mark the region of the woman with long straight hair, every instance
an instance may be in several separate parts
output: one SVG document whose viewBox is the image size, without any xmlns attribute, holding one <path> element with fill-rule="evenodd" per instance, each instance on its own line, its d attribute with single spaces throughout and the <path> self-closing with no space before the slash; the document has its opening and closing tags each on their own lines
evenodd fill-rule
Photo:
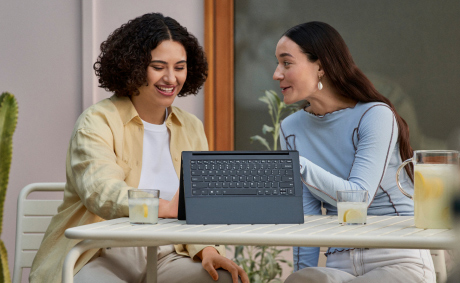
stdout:
<svg viewBox="0 0 460 283">
<path fill-rule="evenodd" d="M 345 42 L 337 31 L 328 24 L 320 22 L 309 22 L 290 28 L 280 39 L 276 48 L 277 66 L 272 79 L 279 81 L 285 104 L 305 101 L 303 109 L 287 117 L 281 125 L 280 136 L 282 149 L 298 150 L 301 156 L 304 208 L 304 214 L 321 214 L 321 202 L 329 215 L 337 215 L 337 191 L 348 190 L 363 190 L 368 192 L 368 215 L 413 215 L 413 202 L 401 194 L 395 182 L 396 171 L 401 161 L 412 157 L 412 149 L 409 143 L 409 128 L 390 101 L 379 93 L 354 62 Z M 432 259 L 428 250 L 366 249 L 331 247 L 327 252 L 327 267 L 317 267 L 319 248 L 294 247 L 295 273 L 288 277 L 287 282 L 436 282 Z M 412 168 L 408 167 L 402 176 L 403 187 L 413 187 Z"/>
</svg>

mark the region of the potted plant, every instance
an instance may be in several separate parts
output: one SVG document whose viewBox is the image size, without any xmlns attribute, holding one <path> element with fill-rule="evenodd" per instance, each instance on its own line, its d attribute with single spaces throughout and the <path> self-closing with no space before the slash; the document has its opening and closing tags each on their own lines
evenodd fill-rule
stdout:
<svg viewBox="0 0 460 283">
<path fill-rule="evenodd" d="M 14 96 L 7 92 L 3 92 L 0 97 L 0 236 L 2 231 L 3 215 L 3 210 L 7 187 L 8 185 L 9 174 L 12 157 L 12 137 L 16 127 L 18 114 L 18 107 L 17 102 Z M 2 240 L 0 238 L 0 282 L 11 282 L 11 279 L 8 264 L 7 251 Z"/>
<path fill-rule="evenodd" d="M 292 268 L 292 262 L 284 259 L 281 255 L 282 252 L 290 249 L 286 248 L 259 246 L 244 246 L 240 245 L 235 247 L 233 260 L 247 272 L 250 283 L 270 283 L 281 282 L 282 270 L 280 263 L 286 264 Z M 270 134 L 272 142 L 267 141 L 267 139 L 259 135 L 255 135 L 250 138 L 251 142 L 257 141 L 264 146 L 268 150 L 278 150 L 279 131 L 282 119 L 298 110 L 298 104 L 288 105 L 284 103 L 275 91 L 271 90 L 266 90 L 264 95 L 258 99 L 267 104 L 269 114 L 272 122 L 271 126 L 264 124 L 262 130 L 263 135 Z"/>
</svg>

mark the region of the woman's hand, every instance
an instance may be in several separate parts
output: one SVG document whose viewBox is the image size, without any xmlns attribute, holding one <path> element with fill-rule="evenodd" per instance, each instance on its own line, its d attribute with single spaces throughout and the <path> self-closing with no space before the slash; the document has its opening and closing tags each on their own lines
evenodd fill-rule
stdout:
<svg viewBox="0 0 460 283">
<path fill-rule="evenodd" d="M 218 273 L 215 269 L 222 268 L 228 271 L 231 275 L 234 283 L 238 283 L 238 277 L 240 277 L 242 283 L 249 283 L 249 279 L 247 275 L 244 270 L 231 260 L 225 257 L 220 255 L 215 248 L 211 247 L 206 247 L 196 255 L 202 260 L 202 265 L 205 270 L 209 273 L 213 280 L 218 281 Z"/>
<path fill-rule="evenodd" d="M 178 208 L 179 190 L 177 190 L 173 198 L 169 201 L 160 198 L 159 203 L 159 208 L 158 217 L 163 218 L 177 218 L 178 212 Z"/>
</svg>

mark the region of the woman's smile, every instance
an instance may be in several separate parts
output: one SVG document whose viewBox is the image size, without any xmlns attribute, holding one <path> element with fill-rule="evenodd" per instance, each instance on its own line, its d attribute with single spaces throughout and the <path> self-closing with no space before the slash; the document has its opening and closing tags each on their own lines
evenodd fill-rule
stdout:
<svg viewBox="0 0 460 283">
<path fill-rule="evenodd" d="M 159 93 L 166 96 L 170 96 L 174 95 L 174 94 L 176 87 L 177 86 L 169 85 L 155 85 L 155 86 Z"/>
</svg>

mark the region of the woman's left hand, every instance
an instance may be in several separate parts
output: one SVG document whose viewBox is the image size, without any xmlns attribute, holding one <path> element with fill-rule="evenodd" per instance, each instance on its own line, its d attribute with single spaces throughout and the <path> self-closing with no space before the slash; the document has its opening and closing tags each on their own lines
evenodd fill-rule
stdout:
<svg viewBox="0 0 460 283">
<path fill-rule="evenodd" d="M 178 212 L 178 208 L 179 190 L 177 190 L 173 198 L 169 201 L 160 198 L 159 206 L 158 217 L 163 218 L 177 218 Z"/>
<path fill-rule="evenodd" d="M 209 273 L 213 280 L 218 281 L 218 273 L 215 269 L 222 268 L 228 271 L 231 275 L 234 283 L 238 283 L 238 277 L 240 277 L 242 283 L 249 283 L 249 279 L 247 275 L 244 270 L 231 260 L 219 254 L 215 248 L 211 247 L 206 247 L 196 255 L 202 260 L 202 265 L 205 270 Z"/>
</svg>

